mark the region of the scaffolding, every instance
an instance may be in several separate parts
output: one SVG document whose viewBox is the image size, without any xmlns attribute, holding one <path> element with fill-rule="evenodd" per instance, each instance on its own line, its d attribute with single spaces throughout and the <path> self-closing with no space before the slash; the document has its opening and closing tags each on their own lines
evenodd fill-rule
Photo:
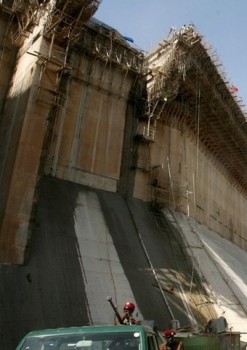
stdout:
<svg viewBox="0 0 247 350">
<path fill-rule="evenodd" d="M 148 96 L 146 103 L 147 119 L 149 124 L 151 112 L 153 123 L 160 118 L 163 122 L 182 131 L 188 130 L 198 136 L 203 149 L 208 151 L 208 156 L 217 161 L 217 167 L 221 166 L 227 171 L 230 181 L 234 183 L 240 191 L 247 192 L 247 177 L 246 173 L 247 163 L 247 123 L 246 112 L 241 99 L 237 97 L 223 71 L 221 63 L 211 46 L 204 42 L 203 37 L 196 32 L 193 26 L 181 28 L 178 32 L 174 32 L 172 37 L 160 44 L 159 48 L 147 57 L 146 68 Z"/>
<path fill-rule="evenodd" d="M 44 30 L 44 36 L 51 39 L 55 32 L 55 40 L 62 43 L 68 39 L 71 43 L 75 41 L 80 35 L 82 30 L 83 25 L 93 16 L 102 0 L 83 0 L 85 1 L 74 0 L 72 1 L 68 0 L 66 1 L 57 1 L 55 7 L 50 13 L 47 20 Z"/>
<path fill-rule="evenodd" d="M 33 26 L 37 25 L 41 15 L 46 13 L 47 17 L 42 32 L 44 37 L 48 43 L 48 51 L 28 52 L 37 57 L 37 62 L 40 67 L 40 76 L 38 84 L 36 85 L 37 93 L 37 102 L 43 104 L 54 106 L 59 109 L 63 107 L 65 99 L 65 92 L 61 91 L 60 84 L 61 77 L 70 72 L 72 68 L 69 64 L 68 59 L 71 50 L 81 34 L 85 24 L 95 12 L 100 4 L 101 0 L 65 0 L 56 1 L 52 6 L 48 1 L 26 0 L 15 0 L 8 4 L 12 17 L 17 19 L 18 29 L 13 38 L 13 43 L 21 45 L 21 38 L 29 36 L 29 30 L 32 30 Z M 43 74 L 48 70 L 56 74 L 56 78 L 52 86 L 47 86 L 43 80 Z M 21 50 L 26 52 L 26 47 L 22 46 Z M 31 46 L 28 42 L 27 47 Z M 33 43 L 31 38 L 30 43 Z"/>
<path fill-rule="evenodd" d="M 72 42 L 81 34 L 82 26 L 93 16 L 102 0 L 57 0 L 54 4 L 50 4 L 50 1 L 44 0 L 2 0 L 0 7 L 11 15 L 17 23 L 17 29 L 13 36 L 12 42 L 16 45 L 21 47 L 23 40 L 21 39 L 28 37 L 32 31 L 34 26 L 38 24 L 41 17 L 46 13 L 48 14 L 44 30 L 44 36 L 51 39 L 53 34 L 56 33 L 56 40 L 60 42 L 60 43 L 65 41 L 69 38 L 70 42 Z"/>
<path fill-rule="evenodd" d="M 75 50 L 83 52 L 92 57 L 95 57 L 106 63 L 114 64 L 127 72 L 132 71 L 142 75 L 143 69 L 144 56 L 143 52 L 135 49 L 128 45 L 126 41 L 117 31 L 101 22 L 95 19 L 92 19 L 85 25 L 83 34 L 78 39 L 75 44 Z"/>
<path fill-rule="evenodd" d="M 3 0 L 1 4 L 3 10 L 8 13 L 10 17 L 10 21 L 16 23 L 17 29 L 13 32 L 11 34 L 12 43 L 16 46 L 20 47 L 23 43 L 23 39 L 27 38 L 33 30 L 34 26 L 38 25 L 40 18 L 42 14 L 40 11 L 40 1 L 36 0 Z"/>
<path fill-rule="evenodd" d="M 71 50 L 101 61 L 106 65 L 107 63 L 111 68 L 113 64 L 124 70 L 124 82 L 129 72 L 141 73 L 143 65 L 143 54 L 136 50 L 130 47 L 118 32 L 113 32 L 111 28 L 94 19 L 92 19 L 84 25 L 83 34 L 76 38 L 76 40 L 71 43 L 70 38 L 62 44 L 57 40 L 57 32 L 53 30 L 53 34 L 48 42 L 49 46 L 47 52 L 37 52 L 33 53 L 38 57 L 38 63 L 41 67 L 41 74 L 40 81 L 37 87 L 39 101 L 46 96 L 45 100 L 46 102 L 51 101 L 53 105 L 55 101 L 59 101 L 58 107 L 60 108 L 63 104 L 64 98 L 58 88 L 60 79 L 63 74 L 69 74 L 73 68 L 73 64 L 70 60 Z M 56 89 L 50 89 L 42 84 L 42 75 L 47 69 L 57 73 Z"/>
</svg>

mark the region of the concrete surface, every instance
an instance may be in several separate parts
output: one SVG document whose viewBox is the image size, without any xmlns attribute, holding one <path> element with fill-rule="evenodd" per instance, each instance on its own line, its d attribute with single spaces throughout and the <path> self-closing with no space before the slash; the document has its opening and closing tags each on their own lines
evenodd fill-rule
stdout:
<svg viewBox="0 0 247 350">
<path fill-rule="evenodd" d="M 187 248 L 188 253 L 191 257 L 199 274 L 203 277 L 204 283 L 219 314 L 224 316 L 227 320 L 229 329 L 242 332 L 241 340 L 247 342 L 246 328 L 247 308 L 247 253 L 231 242 L 220 236 L 206 227 L 199 224 L 194 220 L 176 212 L 173 217 L 176 217 L 176 222 L 181 229 L 183 239 Z M 166 215 L 172 220 L 172 215 L 166 211 Z"/>
<path fill-rule="evenodd" d="M 0 271 L 1 280 L 0 289 L 1 310 L 0 315 L 0 336 L 1 350 L 13 349 L 22 336 L 29 330 L 65 326 L 95 324 L 112 324 L 114 315 L 106 297 L 111 295 L 121 314 L 123 304 L 127 301 L 134 301 L 139 320 L 154 320 L 159 330 L 170 326 L 173 319 L 178 320 L 182 327 L 193 324 L 203 326 L 207 320 L 206 313 L 199 313 L 191 300 L 190 291 L 197 295 L 195 281 L 191 284 L 191 264 L 186 257 L 191 253 L 184 249 L 183 239 L 179 239 L 180 231 L 175 225 L 171 228 L 174 218 L 170 216 L 170 224 L 165 217 L 140 200 L 126 199 L 117 194 L 88 188 L 83 186 L 49 177 L 45 177 L 40 184 L 41 196 L 37 206 L 36 224 L 32 239 L 29 243 L 29 258 L 24 266 L 1 266 Z M 180 216 L 180 224 L 189 231 L 190 227 Z M 207 243 L 209 246 L 211 236 L 207 236 Z M 220 273 L 217 285 L 221 284 Z"/>
</svg>

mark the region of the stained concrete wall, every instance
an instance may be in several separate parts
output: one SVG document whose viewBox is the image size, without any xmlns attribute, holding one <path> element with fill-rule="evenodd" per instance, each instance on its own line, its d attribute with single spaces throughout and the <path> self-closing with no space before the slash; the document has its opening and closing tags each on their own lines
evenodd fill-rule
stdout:
<svg viewBox="0 0 247 350">
<path fill-rule="evenodd" d="M 66 45 L 60 45 L 41 36 L 42 21 L 25 41 L 18 52 L 15 69 L 3 112 L 1 128 L 5 133 L 2 143 L 1 211 L 0 262 L 24 263 L 25 249 L 32 229 L 30 225 L 35 215 L 35 208 L 38 198 L 37 186 L 40 177 L 43 173 L 66 180 L 133 196 L 149 202 L 155 198 L 162 203 L 190 215 L 244 248 L 246 248 L 246 234 L 247 226 L 244 212 L 246 205 L 246 198 L 228 178 L 222 166 L 202 147 L 197 147 L 196 139 L 189 131 L 182 133 L 157 121 L 155 139 L 150 142 L 135 142 L 134 136 L 138 133 L 138 126 L 137 116 L 141 120 L 146 106 L 140 108 L 142 93 L 140 87 L 143 77 L 138 76 L 130 67 L 115 63 L 106 58 L 91 56 L 85 47 L 67 50 Z M 161 183 L 161 189 L 153 186 L 155 180 Z M 169 53 L 165 60 L 172 60 Z"/>
<path fill-rule="evenodd" d="M 146 202 L 132 199 L 128 201 L 119 194 L 90 188 L 74 183 L 49 177 L 43 177 L 40 183 L 40 196 L 32 239 L 29 243 L 28 260 L 23 266 L 8 265 L 0 267 L 0 300 L 1 304 L 0 323 L 0 336 L 1 350 L 13 349 L 22 336 L 30 330 L 65 326 L 75 326 L 93 324 L 113 324 L 114 313 L 106 299 L 110 294 L 122 313 L 122 305 L 128 300 L 134 300 L 139 319 L 154 321 L 160 330 L 170 326 L 171 318 L 179 319 L 181 326 L 196 322 L 203 327 L 208 319 L 216 314 L 212 312 L 199 313 L 194 304 L 190 302 L 189 291 L 191 287 L 197 300 L 205 300 L 204 291 L 198 290 L 196 282 L 191 285 L 191 266 L 179 242 L 179 233 L 174 234 L 164 220 L 158 227 L 154 213 L 152 215 Z M 180 271 L 181 281 L 178 280 L 176 271 Z M 194 313 L 194 319 L 188 312 L 189 308 Z M 161 285 L 160 289 L 156 277 L 156 273 Z"/>
<path fill-rule="evenodd" d="M 2 201 L 5 205 L 2 209 L 2 217 L 0 241 L 1 250 L 0 257 L 0 262 L 11 262 L 22 263 L 24 260 L 24 255 L 29 235 L 29 224 L 31 219 L 33 207 L 35 199 L 35 190 L 37 182 L 44 139 L 46 132 L 46 115 L 42 109 L 35 103 L 39 73 L 37 69 L 37 58 L 25 50 L 19 52 L 14 74 L 12 78 L 12 83 L 7 96 L 2 118 L 2 122 L 7 130 L 4 140 L 5 157 L 3 158 L 2 167 L 3 176 L 2 178 L 1 187 L 9 189 L 2 194 Z M 32 50 L 36 52 L 39 48 L 41 39 L 39 37 L 32 45 Z"/>
<path fill-rule="evenodd" d="M 170 326 L 173 319 L 179 320 L 181 327 L 188 326 L 203 330 L 208 320 L 219 316 L 225 309 L 228 323 L 236 331 L 243 330 L 246 321 L 245 284 L 244 271 L 238 271 L 242 264 L 236 264 L 236 255 L 245 263 L 246 254 L 234 245 L 227 245 L 227 252 L 231 251 L 235 259 L 224 259 L 223 239 L 216 234 L 182 214 L 152 210 L 146 202 L 132 198 L 127 200 L 119 194 L 87 187 L 47 176 L 40 183 L 41 196 L 38 204 L 35 226 L 29 248 L 29 258 L 26 264 L 21 266 L 8 265 L 0 267 L 0 300 L 1 304 L 0 323 L 1 350 L 13 349 L 22 336 L 30 330 L 65 326 L 96 324 L 113 324 L 114 313 L 106 299 L 109 294 L 121 313 L 123 304 L 129 299 L 135 302 L 139 319 L 144 320 L 153 320 L 160 330 Z M 208 245 L 217 250 L 217 256 L 206 249 Z M 219 259 L 223 259 L 226 264 L 219 267 Z M 238 276 L 243 281 L 240 288 Z M 230 279 L 234 271 L 234 281 Z"/>
<path fill-rule="evenodd" d="M 246 300 L 246 269 L 245 269 L 247 257 L 246 252 L 228 240 L 212 231 L 207 226 L 199 224 L 197 221 L 178 212 L 170 212 L 165 209 L 163 210 L 170 223 L 180 230 L 182 234 L 181 237 L 184 242 L 188 254 L 194 262 L 194 267 L 202 277 L 202 283 L 210 296 L 209 302 L 213 302 L 217 311 L 218 315 L 224 315 L 228 323 L 229 329 L 241 332 L 241 340 L 247 342 L 245 322 L 247 309 Z M 200 305 L 201 310 L 207 307 L 207 302 Z"/>
<path fill-rule="evenodd" d="M 54 45 L 41 36 L 39 30 L 42 26 L 42 22 L 39 28 L 35 28 L 30 38 L 25 40 L 19 51 L 11 86 L 8 93 L 2 119 L 2 130 L 7 130 L 3 141 L 2 180 L 1 186 L 5 189 L 1 193 L 2 205 L 1 209 L 0 262 L 5 263 L 23 263 L 25 259 L 25 251 L 30 235 L 31 225 L 34 217 L 38 194 L 36 190 L 40 175 L 44 173 L 60 178 L 116 192 L 118 188 L 121 166 L 126 111 L 135 75 L 116 65 L 91 58 L 79 51 L 71 51 L 66 61 L 66 48 Z"/>
<path fill-rule="evenodd" d="M 2 112 L 4 106 L 5 100 L 10 84 L 12 76 L 17 52 L 17 48 L 13 47 L 9 30 L 9 22 L 7 16 L 0 15 L 0 42 L 1 46 L 0 70 L 1 75 L 0 88 L 0 112 Z"/>
<path fill-rule="evenodd" d="M 6 194 L 8 190 L 8 180 L 11 176 L 14 153 L 10 156 L 8 152 L 9 145 L 11 136 L 11 131 L 13 127 L 13 118 L 11 114 L 6 118 L 3 117 L 3 111 L 6 101 L 6 97 L 9 89 L 10 89 L 13 72 L 17 53 L 17 48 L 13 47 L 11 40 L 9 29 L 9 24 L 7 16 L 0 15 L 0 43 L 1 47 L 0 56 L 0 77 L 1 75 L 0 84 L 0 182 L 1 186 L 0 197 L 0 218 L 2 217 Z"/>
<path fill-rule="evenodd" d="M 56 115 L 56 121 L 52 133 L 51 142 L 47 156 L 46 171 L 54 176 L 65 179 L 94 186 L 98 188 L 103 188 L 116 192 L 118 184 L 121 164 L 126 111 L 128 102 L 128 97 L 133 81 L 133 77 L 116 67 L 114 68 L 109 64 L 89 59 L 83 55 L 76 55 L 74 59 L 70 59 L 70 64 L 74 67 L 67 79 L 63 80 L 64 88 L 66 93 L 64 105 Z"/>
<path fill-rule="evenodd" d="M 213 308 L 200 313 L 195 306 L 198 302 L 205 301 L 205 291 L 196 291 L 197 283 L 193 284 L 196 293 L 191 293 L 191 265 L 184 255 L 178 232 L 157 230 L 157 224 L 149 214 L 147 205 L 153 198 L 151 183 L 155 179 L 160 180 L 165 191 L 161 191 L 161 203 L 190 215 L 225 234 L 223 226 L 233 241 L 244 247 L 243 241 L 246 224 L 243 210 L 246 206 L 245 199 L 230 183 L 222 170 L 203 149 L 197 149 L 193 135 L 183 134 L 158 122 L 154 142 L 134 143 L 134 137 L 138 129 L 136 102 L 131 94 L 136 91 L 136 100 L 142 95 L 134 89 L 138 74 L 89 56 L 84 52 L 72 51 L 65 63 L 65 49 L 50 43 L 38 36 L 35 41 L 29 42 L 28 51 L 22 50 L 18 57 L 16 69 L 2 119 L 7 131 L 8 141 L 3 147 L 6 163 L 3 168 L 4 180 L 0 186 L 7 189 L 3 196 L 4 209 L 1 228 L 0 255 L 2 263 L 24 263 L 24 252 L 29 253 L 24 266 L 1 266 L 1 301 L 4 310 L 1 315 L 2 342 L 7 350 L 29 329 L 93 323 L 112 322 L 112 316 L 105 301 L 106 296 L 114 290 L 114 298 L 121 305 L 129 298 L 134 299 L 143 318 L 155 319 L 160 327 L 169 326 L 171 318 L 177 317 L 183 324 L 194 322 L 193 315 L 203 324 L 214 312 Z M 119 189 L 126 195 L 140 199 L 127 202 L 117 193 Z M 163 284 L 159 289 L 151 266 L 154 266 Z M 173 305 L 172 314 L 162 295 L 163 288 L 168 295 L 169 305 Z M 186 285 L 182 287 L 176 278 L 178 271 Z M 89 191 L 82 189 L 79 184 L 92 186 Z M 240 205 L 235 207 L 225 204 L 231 201 Z M 40 183 L 44 173 L 51 176 Z M 191 303 L 187 302 L 194 294 L 196 299 Z M 150 248 L 147 257 L 144 247 Z M 222 221 L 218 220 L 219 216 L 227 217 Z M 96 188 L 107 191 L 97 193 Z M 15 288 L 18 281 L 18 294 Z M 47 56 L 51 59 L 45 64 Z"/>
<path fill-rule="evenodd" d="M 146 156 L 147 160 L 150 164 L 150 172 L 144 172 L 143 169 L 137 171 L 135 183 L 134 196 L 147 200 L 155 200 L 158 205 L 170 207 L 196 219 L 199 222 L 206 225 L 211 229 L 233 242 L 242 248 L 247 250 L 247 218 L 245 214 L 245 210 L 247 203 L 247 199 L 244 193 L 239 191 L 230 180 L 226 171 L 220 163 L 200 144 L 198 145 L 196 137 L 190 131 L 182 132 L 157 121 L 155 141 L 150 143 L 150 147 L 146 152 Z M 140 144 L 139 149 L 144 149 L 145 145 Z"/>
</svg>

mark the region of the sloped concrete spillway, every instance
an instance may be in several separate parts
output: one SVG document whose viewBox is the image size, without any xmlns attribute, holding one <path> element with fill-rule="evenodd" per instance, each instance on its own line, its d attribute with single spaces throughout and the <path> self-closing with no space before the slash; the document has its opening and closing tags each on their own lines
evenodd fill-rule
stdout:
<svg viewBox="0 0 247 350">
<path fill-rule="evenodd" d="M 147 204 L 133 199 L 127 201 L 118 194 L 90 189 L 76 184 L 47 177 L 41 181 L 41 196 L 38 203 L 35 229 L 30 243 L 29 256 L 26 265 L 20 267 L 7 266 L 1 267 L 1 291 L 3 303 L 0 317 L 2 350 L 13 348 L 22 336 L 29 330 L 65 326 L 95 324 L 112 324 L 114 315 L 106 297 L 111 296 L 121 312 L 123 304 L 129 300 L 136 303 L 139 319 L 154 320 L 159 330 L 170 326 L 172 318 L 179 320 L 181 327 L 192 323 L 189 310 L 186 302 L 177 291 L 176 268 L 182 268 L 184 278 L 188 284 L 191 278 L 191 268 L 169 227 L 157 225 L 157 215 L 152 215 Z M 198 321 L 204 323 L 200 315 L 194 312 Z"/>
</svg>

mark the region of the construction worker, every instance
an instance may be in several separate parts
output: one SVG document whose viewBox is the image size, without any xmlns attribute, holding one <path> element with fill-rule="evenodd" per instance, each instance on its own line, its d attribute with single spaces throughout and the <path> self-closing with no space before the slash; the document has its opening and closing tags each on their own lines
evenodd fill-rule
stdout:
<svg viewBox="0 0 247 350">
<path fill-rule="evenodd" d="M 139 325 L 140 323 L 140 321 L 134 318 L 133 313 L 135 309 L 135 304 L 134 304 L 131 302 L 126 302 L 124 306 L 123 311 L 124 312 L 122 317 L 122 321 L 124 325 Z M 115 323 L 115 324 L 119 324 L 119 322 L 116 318 Z"/>
<path fill-rule="evenodd" d="M 164 331 L 163 334 L 165 336 L 166 342 L 161 344 L 160 346 L 160 350 L 183 350 L 184 348 L 183 342 L 182 341 L 178 341 L 174 340 L 174 335 L 175 337 L 176 332 L 171 329 L 168 329 Z"/>
</svg>

